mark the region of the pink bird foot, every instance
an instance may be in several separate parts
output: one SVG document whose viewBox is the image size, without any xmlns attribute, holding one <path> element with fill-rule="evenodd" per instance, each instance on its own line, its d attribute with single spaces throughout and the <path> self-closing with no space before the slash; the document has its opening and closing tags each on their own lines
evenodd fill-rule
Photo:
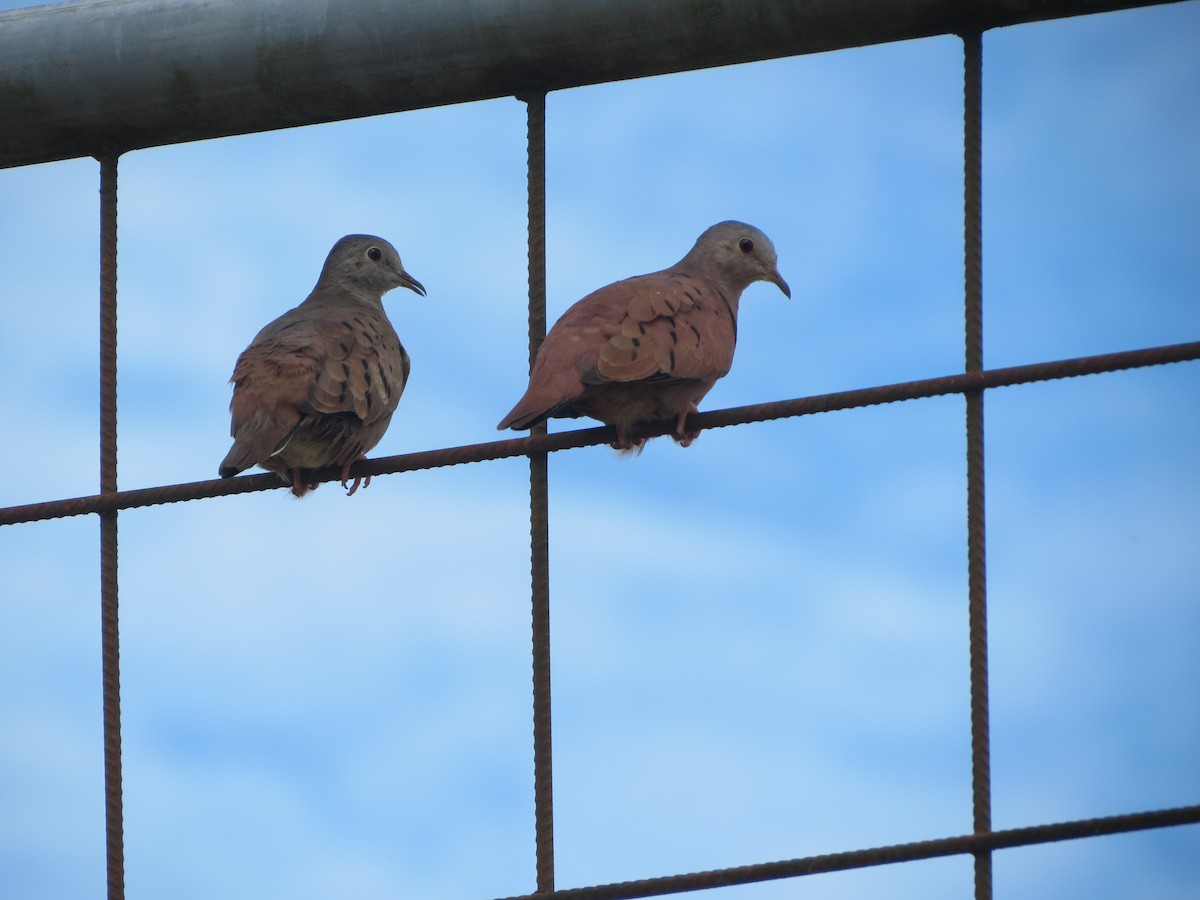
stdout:
<svg viewBox="0 0 1200 900">
<path fill-rule="evenodd" d="M 317 485 L 307 483 L 304 479 L 304 470 L 298 466 L 291 469 L 291 492 L 298 498 L 302 497 L 308 492 L 315 489 Z"/>
<path fill-rule="evenodd" d="M 676 424 L 675 432 L 672 436 L 677 443 L 684 447 L 688 447 L 701 434 L 699 429 L 690 432 L 685 430 L 685 422 L 688 415 L 699 412 L 697 405 L 693 402 L 686 411 L 680 413 L 677 419 Z"/>
<path fill-rule="evenodd" d="M 355 458 L 346 462 L 342 468 L 341 479 L 341 487 L 346 488 L 350 477 L 349 474 L 351 466 L 356 462 L 360 461 L 364 461 L 368 458 L 363 454 L 361 454 Z M 358 489 L 361 483 L 363 488 L 369 487 L 371 476 L 367 475 L 364 480 L 363 476 L 355 476 L 353 483 L 347 491 L 347 496 L 352 496 Z"/>
</svg>

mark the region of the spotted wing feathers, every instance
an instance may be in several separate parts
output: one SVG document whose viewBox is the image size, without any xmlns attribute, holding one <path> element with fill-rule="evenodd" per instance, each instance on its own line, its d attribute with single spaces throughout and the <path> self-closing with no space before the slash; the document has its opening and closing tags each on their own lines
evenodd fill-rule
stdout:
<svg viewBox="0 0 1200 900">
<path fill-rule="evenodd" d="M 231 432 L 235 442 L 219 470 L 226 477 L 281 453 L 300 426 L 325 416 L 353 416 L 366 427 L 392 416 L 410 371 L 410 360 L 382 311 L 355 310 L 335 318 L 312 316 L 301 306 L 265 327 L 238 359 L 233 375 L 234 391 L 231 407 Z"/>
<path fill-rule="evenodd" d="M 711 384 L 728 372 L 732 363 L 737 326 L 728 301 L 719 289 L 696 277 L 667 270 L 618 282 L 592 293 L 567 310 L 548 335 L 537 356 L 527 392 L 498 427 L 521 429 L 565 410 L 592 386 L 620 383 L 663 384 L 688 380 Z"/>
</svg>

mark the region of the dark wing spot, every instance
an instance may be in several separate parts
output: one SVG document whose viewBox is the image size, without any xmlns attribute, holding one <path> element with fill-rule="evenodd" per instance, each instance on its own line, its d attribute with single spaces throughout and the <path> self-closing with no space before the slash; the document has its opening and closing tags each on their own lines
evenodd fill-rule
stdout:
<svg viewBox="0 0 1200 900">
<path fill-rule="evenodd" d="M 673 348 L 669 353 L 670 370 L 674 372 L 676 365 L 676 356 L 675 351 Z"/>
<path fill-rule="evenodd" d="M 694 324 L 688 323 L 690 329 L 694 332 L 698 340 L 701 338 L 701 334 Z"/>
<path fill-rule="evenodd" d="M 690 291 L 685 290 L 684 295 L 694 304 L 696 303 L 696 299 Z"/>
<path fill-rule="evenodd" d="M 631 341 L 633 345 L 635 348 L 640 346 L 640 338 L 632 338 Z"/>
<path fill-rule="evenodd" d="M 723 302 L 727 312 L 729 313 L 735 341 L 737 337 L 737 320 L 732 308 L 731 308 L 728 300 L 722 292 L 718 289 L 717 293 Z"/>
<path fill-rule="evenodd" d="M 677 344 L 678 342 L 677 332 L 673 329 L 669 329 L 669 334 L 673 343 Z"/>
</svg>

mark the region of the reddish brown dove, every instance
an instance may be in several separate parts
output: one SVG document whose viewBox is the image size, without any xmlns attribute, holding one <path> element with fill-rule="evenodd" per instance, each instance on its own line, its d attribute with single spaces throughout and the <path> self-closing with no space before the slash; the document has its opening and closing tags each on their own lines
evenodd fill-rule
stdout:
<svg viewBox="0 0 1200 900">
<path fill-rule="evenodd" d="M 618 451 L 640 451 L 646 439 L 631 436 L 638 424 L 673 422 L 673 438 L 685 447 L 698 435 L 684 430 L 685 419 L 720 378 L 730 370 L 735 350 L 738 306 L 743 290 L 756 280 L 772 281 L 790 298 L 790 289 L 778 271 L 776 252 L 769 238 L 754 226 L 728 220 L 706 230 L 683 259 L 663 271 L 622 280 L 591 293 L 570 307 L 548 333 L 535 358 L 527 392 L 497 428 L 525 429 L 550 417 L 592 417 L 616 428 Z"/>
<path fill-rule="evenodd" d="M 314 289 L 304 302 L 264 327 L 238 359 L 232 376 L 231 433 L 235 442 L 218 469 L 224 479 L 256 464 L 281 476 L 299 498 L 314 486 L 305 481 L 304 470 L 340 464 L 342 486 L 346 488 L 350 466 L 381 441 L 399 401 L 410 371 L 410 360 L 383 308 L 381 295 L 401 285 L 425 296 L 425 288 L 404 270 L 398 253 L 388 241 L 369 235 L 349 235 L 339 240 L 331 250 Z M 361 481 L 357 476 L 348 493 L 353 494 Z"/>
</svg>

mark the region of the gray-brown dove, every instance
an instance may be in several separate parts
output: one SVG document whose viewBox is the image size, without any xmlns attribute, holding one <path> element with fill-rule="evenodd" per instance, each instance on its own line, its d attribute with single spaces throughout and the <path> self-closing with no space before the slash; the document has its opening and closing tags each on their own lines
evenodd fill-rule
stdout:
<svg viewBox="0 0 1200 900">
<path fill-rule="evenodd" d="M 756 280 L 772 281 L 790 298 L 790 289 L 778 271 L 776 252 L 769 238 L 754 226 L 728 220 L 706 230 L 683 259 L 663 271 L 622 280 L 591 293 L 570 307 L 548 333 L 534 360 L 528 390 L 497 428 L 525 429 L 550 417 L 593 417 L 617 429 L 617 450 L 640 451 L 646 439 L 630 436 L 636 424 L 673 422 L 675 440 L 686 447 L 698 434 L 685 432 L 684 421 L 719 379 L 730 370 L 735 350 L 738 306 L 743 290 Z"/>
<path fill-rule="evenodd" d="M 305 301 L 264 327 L 239 357 L 232 376 L 231 430 L 235 442 L 219 468 L 220 477 L 228 478 L 256 464 L 279 475 L 299 498 L 314 486 L 306 483 L 303 470 L 340 464 L 342 485 L 346 488 L 350 466 L 379 442 L 389 425 L 410 373 L 410 360 L 383 308 L 382 295 L 401 285 L 425 296 L 425 288 L 404 270 L 396 249 L 387 241 L 372 235 L 349 235 L 339 240 L 330 251 L 315 287 Z M 357 476 L 348 493 L 353 494 L 361 481 Z"/>
</svg>

